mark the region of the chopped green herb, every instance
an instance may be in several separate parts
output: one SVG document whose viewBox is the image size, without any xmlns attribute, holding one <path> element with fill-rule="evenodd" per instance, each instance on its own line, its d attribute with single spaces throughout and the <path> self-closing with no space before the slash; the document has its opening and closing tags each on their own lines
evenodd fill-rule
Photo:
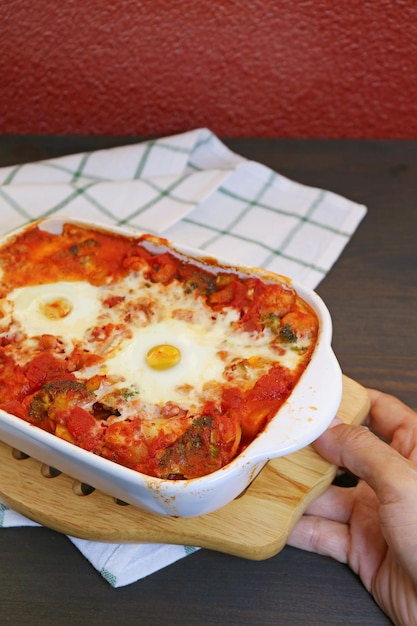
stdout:
<svg viewBox="0 0 417 626">
<path fill-rule="evenodd" d="M 273 333 L 277 333 L 279 331 L 280 327 L 280 319 L 278 315 L 274 313 L 266 313 L 262 318 L 261 323 L 262 323 L 264 327 L 269 328 Z"/>
<path fill-rule="evenodd" d="M 280 330 L 279 332 L 279 336 L 282 342 L 285 343 L 295 343 L 297 340 L 297 335 L 289 324 L 284 324 Z"/>
</svg>

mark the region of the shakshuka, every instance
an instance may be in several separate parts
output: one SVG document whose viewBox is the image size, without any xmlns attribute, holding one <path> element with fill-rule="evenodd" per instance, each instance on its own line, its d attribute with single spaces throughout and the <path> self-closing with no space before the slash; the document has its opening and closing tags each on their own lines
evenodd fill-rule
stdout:
<svg viewBox="0 0 417 626">
<path fill-rule="evenodd" d="M 176 480 L 196 478 L 222 468 L 252 442 L 288 398 L 310 360 L 318 338 L 318 318 L 311 308 L 299 297 L 289 281 L 272 275 L 223 266 L 211 258 L 195 258 L 179 252 L 168 241 L 151 235 L 129 236 L 81 224 L 65 223 L 61 233 L 53 234 L 36 222 L 7 241 L 0 250 L 0 408 L 86 450 L 143 473 L 160 478 Z"/>
</svg>

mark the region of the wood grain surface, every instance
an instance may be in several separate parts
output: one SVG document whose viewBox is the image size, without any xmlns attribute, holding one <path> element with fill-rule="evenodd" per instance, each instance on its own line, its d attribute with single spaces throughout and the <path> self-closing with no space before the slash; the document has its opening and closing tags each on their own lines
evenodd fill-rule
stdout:
<svg viewBox="0 0 417 626">
<path fill-rule="evenodd" d="M 282 549 L 294 524 L 310 502 L 332 482 L 337 469 L 317 454 L 310 445 L 288 456 L 270 461 L 243 494 L 222 509 L 196 518 L 168 518 L 145 512 L 134 506 L 118 504 L 113 498 L 97 490 L 83 496 L 83 486 L 65 474 L 56 475 L 34 458 L 21 457 L 6 444 L 0 443 L 0 495 L 2 500 L 14 509 L 41 524 L 65 534 L 89 540 L 111 542 L 138 542 L 183 544 L 203 547 L 251 559 L 260 560 L 271 557 Z M 368 395 L 364 387 L 344 376 L 343 393 L 339 414 L 347 423 L 358 423 L 362 421 L 369 407 Z"/>
</svg>

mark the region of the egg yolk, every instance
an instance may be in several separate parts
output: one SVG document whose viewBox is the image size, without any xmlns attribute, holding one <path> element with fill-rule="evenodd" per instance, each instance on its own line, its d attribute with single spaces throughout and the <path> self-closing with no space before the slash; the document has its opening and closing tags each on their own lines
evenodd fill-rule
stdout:
<svg viewBox="0 0 417 626">
<path fill-rule="evenodd" d="M 73 308 L 71 302 L 64 297 L 60 297 L 55 299 L 39 303 L 39 308 L 43 315 L 49 319 L 58 319 L 63 318 L 70 314 Z"/>
<path fill-rule="evenodd" d="M 165 370 L 173 367 L 178 364 L 181 358 L 181 352 L 177 347 L 167 344 L 163 344 L 152 347 L 147 353 L 146 358 L 146 362 L 149 367 L 155 370 Z"/>
</svg>

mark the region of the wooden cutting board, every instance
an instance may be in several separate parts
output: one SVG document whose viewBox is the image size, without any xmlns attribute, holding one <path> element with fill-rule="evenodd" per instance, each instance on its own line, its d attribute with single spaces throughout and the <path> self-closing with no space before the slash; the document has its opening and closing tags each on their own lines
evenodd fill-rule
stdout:
<svg viewBox="0 0 417 626">
<path fill-rule="evenodd" d="M 68 535 L 90 540 L 119 543 L 128 542 L 167 543 L 202 547 L 256 560 L 266 559 L 276 554 L 283 548 L 294 525 L 311 501 L 327 488 L 334 478 L 337 468 L 323 459 L 309 446 L 288 456 L 270 461 L 243 494 L 226 506 L 216 512 L 195 518 L 168 518 L 145 512 L 133 506 L 118 503 L 111 497 L 96 490 L 85 496 L 85 487 L 65 474 L 56 475 L 47 467 L 33 458 L 24 458 L 4 443 L 0 443 L 0 498 L 10 507 L 37 522 L 45 526 Z M 364 419 L 369 408 L 367 390 L 351 379 L 343 377 L 343 395 L 339 415 L 345 422 L 357 424 Z"/>
</svg>

